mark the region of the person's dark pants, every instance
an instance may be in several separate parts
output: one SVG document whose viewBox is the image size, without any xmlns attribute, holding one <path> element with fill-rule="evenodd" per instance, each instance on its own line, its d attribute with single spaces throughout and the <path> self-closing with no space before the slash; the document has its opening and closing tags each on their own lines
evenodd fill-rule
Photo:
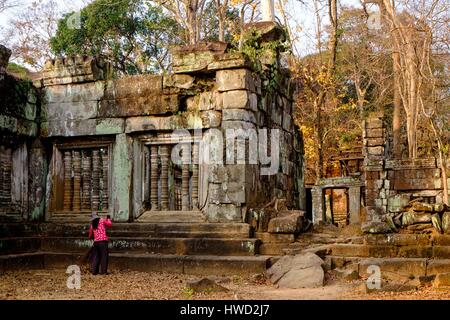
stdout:
<svg viewBox="0 0 450 320">
<path fill-rule="evenodd" d="M 105 274 L 107 273 L 108 265 L 109 254 L 108 247 L 108 241 L 99 241 L 94 243 L 91 261 L 91 273 L 95 275 L 99 273 L 101 274 Z"/>
</svg>

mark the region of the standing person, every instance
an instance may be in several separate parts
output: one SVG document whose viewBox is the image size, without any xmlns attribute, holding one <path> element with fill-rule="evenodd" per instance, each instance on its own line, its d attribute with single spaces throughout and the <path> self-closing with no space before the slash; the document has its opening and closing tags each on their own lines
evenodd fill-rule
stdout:
<svg viewBox="0 0 450 320">
<path fill-rule="evenodd" d="M 93 238 L 94 240 L 93 250 L 91 258 L 91 273 L 95 275 L 99 273 L 102 274 L 107 274 L 109 254 L 108 249 L 108 238 L 106 232 L 106 228 L 112 227 L 112 223 L 109 214 L 106 219 L 99 217 L 96 212 L 92 213 L 91 223 L 89 231 L 89 239 Z"/>
</svg>

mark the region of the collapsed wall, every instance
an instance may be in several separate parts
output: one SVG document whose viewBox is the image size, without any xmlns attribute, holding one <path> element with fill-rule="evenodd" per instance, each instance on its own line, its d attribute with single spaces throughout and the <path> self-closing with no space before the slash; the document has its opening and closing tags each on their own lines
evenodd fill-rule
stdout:
<svg viewBox="0 0 450 320">
<path fill-rule="evenodd" d="M 450 186 L 450 178 L 443 182 L 441 166 L 437 158 L 417 159 L 392 159 L 388 157 L 387 132 L 383 118 L 383 114 L 374 114 L 363 123 L 363 131 L 365 160 L 364 164 L 365 176 L 366 223 L 362 229 L 371 233 L 381 233 L 396 232 L 398 228 L 404 227 L 411 231 L 427 229 L 423 224 L 428 223 L 428 229 L 432 228 L 432 216 L 441 221 L 447 207 L 443 205 L 444 191 L 444 183 Z M 450 171 L 449 165 L 446 172 Z"/>
</svg>

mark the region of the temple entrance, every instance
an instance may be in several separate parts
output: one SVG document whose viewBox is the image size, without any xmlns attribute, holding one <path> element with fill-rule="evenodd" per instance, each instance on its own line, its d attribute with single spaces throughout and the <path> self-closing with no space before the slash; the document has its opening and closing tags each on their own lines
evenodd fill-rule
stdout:
<svg viewBox="0 0 450 320">
<path fill-rule="evenodd" d="M 337 188 L 335 189 L 326 189 L 325 192 L 326 221 L 330 223 L 334 224 L 340 227 L 347 225 L 349 221 L 349 214 L 348 193 L 348 189 L 342 188 Z"/>
</svg>

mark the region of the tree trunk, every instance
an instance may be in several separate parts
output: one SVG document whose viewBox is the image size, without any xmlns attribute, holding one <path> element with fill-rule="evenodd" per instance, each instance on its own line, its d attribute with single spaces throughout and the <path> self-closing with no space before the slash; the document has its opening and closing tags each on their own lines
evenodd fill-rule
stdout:
<svg viewBox="0 0 450 320">
<path fill-rule="evenodd" d="M 401 107 L 402 109 L 400 90 L 399 83 L 400 79 L 399 74 L 400 70 L 400 57 L 398 52 L 393 52 L 392 54 L 394 75 L 394 94 L 393 105 L 394 109 L 393 110 L 393 148 L 394 158 L 401 158 L 401 141 L 400 137 L 401 129 Z"/>
<path fill-rule="evenodd" d="M 332 33 L 331 33 L 329 42 L 328 47 L 330 53 L 329 66 L 329 74 L 332 75 L 334 74 L 335 66 L 336 62 L 337 40 L 337 31 L 338 26 L 337 11 L 337 0 L 328 0 L 329 8 L 329 14 L 330 22 L 332 26 Z"/>
<path fill-rule="evenodd" d="M 323 178 L 323 168 L 324 164 L 323 153 L 323 129 L 321 121 L 322 111 L 322 106 L 325 100 L 325 93 L 326 92 L 322 91 L 316 100 L 315 105 L 315 114 L 314 131 L 316 143 L 316 151 L 317 157 L 315 165 L 316 177 L 316 184 L 318 184 L 319 180 Z"/>
<path fill-rule="evenodd" d="M 222 9 L 223 8 L 218 7 L 218 29 L 219 27 L 218 34 L 218 40 L 221 41 L 225 41 L 225 14 Z"/>
</svg>

